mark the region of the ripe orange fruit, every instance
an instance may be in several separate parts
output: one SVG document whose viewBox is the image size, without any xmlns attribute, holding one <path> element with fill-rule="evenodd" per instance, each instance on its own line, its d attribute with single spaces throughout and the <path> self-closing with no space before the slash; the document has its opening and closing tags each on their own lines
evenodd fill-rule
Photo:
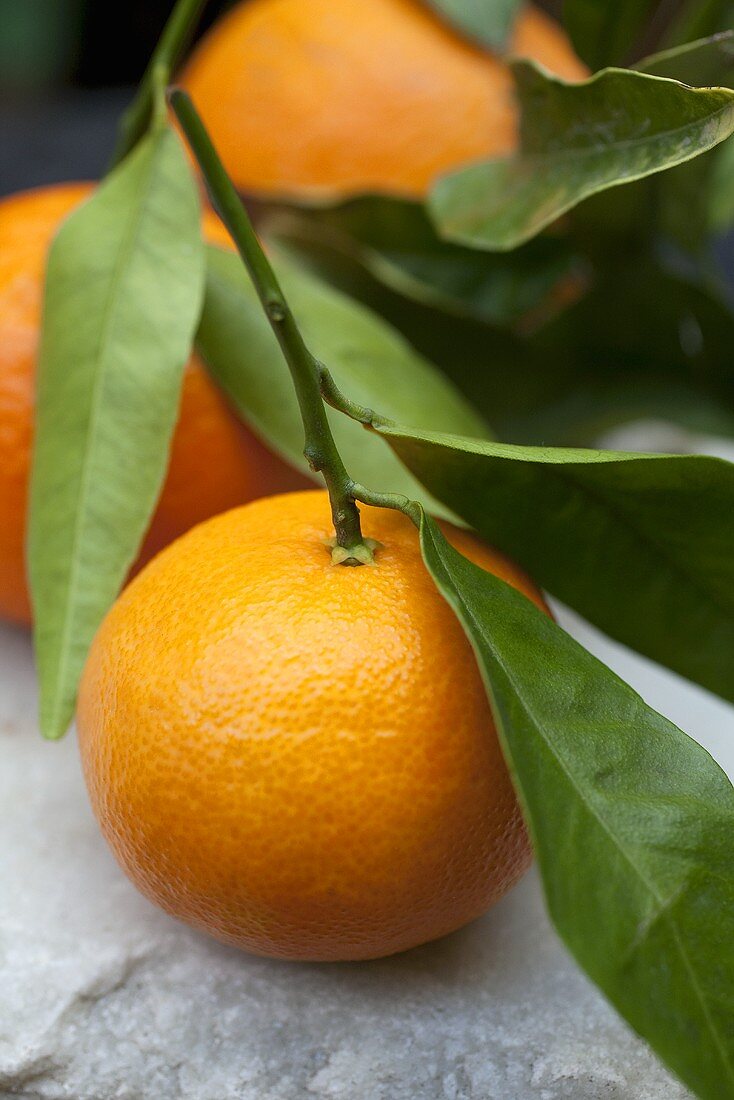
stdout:
<svg viewBox="0 0 734 1100">
<path fill-rule="evenodd" d="M 311 960 L 360 959 L 387 955 L 441 936 L 477 917 L 513 885 L 530 863 L 529 845 L 473 653 L 458 621 L 423 567 L 416 530 L 402 514 L 363 507 L 363 532 L 381 542 L 374 567 L 335 566 L 324 543 L 331 531 L 327 493 L 312 491 L 259 500 L 203 523 L 162 552 L 128 587 L 106 617 L 94 642 L 81 684 L 78 715 L 80 749 L 92 805 L 105 835 L 123 868 L 141 890 L 170 913 L 224 941 L 260 954 Z M 468 533 L 443 524 L 452 543 L 475 562 L 507 580 L 544 608 L 540 593 L 519 569 Z"/>
<path fill-rule="evenodd" d="M 91 193 L 91 184 L 72 183 L 21 193 L 0 201 L 0 617 L 23 622 L 31 620 L 26 576 L 24 543 L 34 410 L 35 365 L 38 346 L 46 256 L 53 237 L 64 217 Z M 168 478 L 142 554 L 144 560 L 195 523 L 261 494 L 303 486 L 307 482 L 274 456 L 236 420 L 195 355 L 186 368 L 179 419 L 173 442 Z M 223 238 L 222 226 L 210 215 L 205 222 L 207 233 L 220 244 Z"/>
<path fill-rule="evenodd" d="M 374 190 L 421 197 L 436 176 L 473 160 L 509 153 L 517 143 L 517 123 L 512 78 L 506 62 L 461 37 L 418 0 L 250 0 L 237 6 L 216 24 L 193 54 L 183 78 L 236 184 L 244 189 L 289 195 L 345 193 Z M 559 25 L 534 6 L 525 5 L 517 20 L 510 45 L 513 54 L 533 58 L 566 79 L 582 79 L 588 74 Z"/>
</svg>

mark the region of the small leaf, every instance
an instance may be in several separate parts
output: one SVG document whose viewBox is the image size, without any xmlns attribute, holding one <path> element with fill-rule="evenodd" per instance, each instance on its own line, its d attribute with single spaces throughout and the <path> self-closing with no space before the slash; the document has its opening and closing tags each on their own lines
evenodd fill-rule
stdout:
<svg viewBox="0 0 734 1100">
<path fill-rule="evenodd" d="M 430 5 L 461 31 L 478 42 L 500 51 L 506 44 L 521 5 L 521 0 L 428 0 Z"/>
<path fill-rule="evenodd" d="M 369 406 L 379 401 L 396 415 L 407 415 L 423 424 L 440 424 L 487 438 L 487 426 L 443 376 L 419 355 L 378 317 L 305 272 L 283 254 L 270 249 L 272 261 L 309 348 L 333 370 L 334 378 L 358 401 Z M 206 297 L 196 342 L 208 366 L 245 421 L 273 447 L 304 472 L 310 472 L 303 456 L 303 426 L 288 369 L 239 256 L 216 248 L 208 248 Z M 406 494 L 426 495 L 398 461 L 376 440 L 342 416 L 334 415 L 331 422 L 337 445 L 352 476 L 367 485 L 375 485 Z"/>
<path fill-rule="evenodd" d="M 29 550 L 37 656 L 41 685 L 41 725 L 46 736 L 57 737 L 63 733 L 73 713 L 78 678 L 96 628 L 120 589 L 144 535 L 164 477 L 183 369 L 190 350 L 201 301 L 204 273 L 197 190 L 177 135 L 165 126 L 146 136 L 85 204 L 65 222 L 52 247 L 49 260 L 39 367 L 37 429 L 32 475 Z"/>
<path fill-rule="evenodd" d="M 563 17 L 576 51 L 592 70 L 598 70 L 606 66 L 623 64 L 633 52 L 635 43 L 658 4 L 658 0 L 615 0 L 611 3 L 607 0 L 564 0 Z"/>
<path fill-rule="evenodd" d="M 631 71 L 608 69 L 581 83 L 569 84 L 549 75 L 528 61 L 514 63 L 522 109 L 520 151 L 510 158 L 479 163 L 441 179 L 429 199 L 432 213 L 443 236 L 478 248 L 508 250 L 528 240 L 582 200 L 608 188 L 639 179 L 683 163 L 714 147 L 734 132 L 734 92 L 727 89 L 692 89 L 676 82 Z"/>
<path fill-rule="evenodd" d="M 467 631 L 486 683 L 496 725 L 530 828 L 552 920 L 573 955 L 621 1014 L 702 1100 L 734 1096 L 734 863 L 731 840 L 734 829 L 734 791 L 725 774 L 702 748 L 645 704 L 639 696 L 514 589 L 466 560 L 447 543 L 433 521 L 423 518 L 420 540 L 426 565 Z M 699 640 L 693 631 L 688 642 L 694 648 Z"/>
<path fill-rule="evenodd" d="M 299 249 L 327 249 L 358 264 L 383 285 L 409 299 L 462 318 L 469 318 L 501 326 L 512 326 L 543 308 L 560 283 L 576 276 L 578 264 L 567 241 L 559 237 L 542 236 L 510 255 L 482 252 L 444 241 L 438 236 L 422 204 L 384 196 L 364 196 L 333 206 L 275 212 L 265 229 Z"/>
<path fill-rule="evenodd" d="M 524 566 L 545 588 L 611 636 L 730 700 L 734 695 L 734 464 L 706 456 L 674 456 L 513 446 L 408 429 L 377 420 L 374 426 L 428 491 L 486 538 Z"/>
</svg>

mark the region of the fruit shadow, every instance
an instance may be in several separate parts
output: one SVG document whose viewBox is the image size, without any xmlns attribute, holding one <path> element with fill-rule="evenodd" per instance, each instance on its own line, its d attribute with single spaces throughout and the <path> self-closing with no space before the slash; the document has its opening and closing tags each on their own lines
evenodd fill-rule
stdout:
<svg viewBox="0 0 734 1100">
<path fill-rule="evenodd" d="M 486 914 L 462 928 L 439 939 L 400 953 L 376 959 L 354 962 L 291 962 L 248 955 L 234 948 L 222 948 L 236 965 L 256 970 L 278 968 L 296 985 L 317 983 L 325 992 L 337 988 L 365 998 L 379 997 L 382 1004 L 388 996 L 392 1003 L 399 1002 L 405 993 L 420 987 L 424 995 L 432 985 L 443 995 L 452 987 L 468 997 L 473 986 L 485 988 L 490 982 L 499 995 L 502 985 L 516 985 L 522 972 L 544 965 L 548 955 L 559 950 L 545 914 L 534 867 L 515 888 Z"/>
</svg>

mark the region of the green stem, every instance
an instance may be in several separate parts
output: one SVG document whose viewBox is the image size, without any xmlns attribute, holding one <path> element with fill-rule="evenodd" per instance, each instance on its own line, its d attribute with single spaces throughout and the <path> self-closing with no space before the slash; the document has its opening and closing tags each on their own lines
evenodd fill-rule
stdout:
<svg viewBox="0 0 734 1100">
<path fill-rule="evenodd" d="M 420 529 L 423 510 L 420 503 L 402 494 L 373 491 L 355 481 L 352 485 L 352 495 L 354 499 L 371 507 L 384 508 L 399 511 L 408 517 L 418 529 Z"/>
<path fill-rule="evenodd" d="M 337 386 L 327 367 L 320 365 L 319 374 L 319 382 L 321 394 L 324 400 L 332 407 L 368 428 L 378 428 L 382 425 L 394 424 L 394 422 L 376 413 L 372 409 L 361 405 L 348 398 Z"/>
<path fill-rule="evenodd" d="M 339 389 L 327 368 L 320 364 L 319 377 L 322 398 L 332 407 L 368 428 L 377 430 L 381 426 L 394 425 L 395 422 L 350 399 Z M 399 510 L 409 518 L 420 529 L 422 509 L 419 503 L 401 494 L 378 492 L 371 490 L 353 481 L 351 488 L 351 493 L 354 499 L 371 506 Z"/>
<path fill-rule="evenodd" d="M 294 383 L 305 431 L 304 454 L 313 470 L 323 475 L 329 493 L 337 544 L 348 550 L 356 550 L 359 556 L 340 559 L 352 564 L 369 559 L 369 546 L 362 537 L 358 510 L 352 490 L 353 483 L 346 470 L 333 438 L 321 393 L 322 366 L 313 356 L 305 344 L 274 272 L 258 240 L 246 211 L 189 96 L 180 90 L 173 90 L 169 97 L 171 106 L 198 161 L 213 203 L 230 233 L 248 270 L 267 317 L 283 352 Z"/>
<path fill-rule="evenodd" d="M 374 412 L 371 408 L 361 405 L 349 398 L 339 389 L 327 368 L 320 364 L 319 375 L 320 390 L 323 400 L 333 408 L 370 429 L 377 430 L 382 426 L 394 425 L 395 422 Z M 371 506 L 398 510 L 410 518 L 416 527 L 420 528 L 422 511 L 421 505 L 402 494 L 379 492 L 367 488 L 359 483 L 353 482 L 351 486 L 351 494 L 355 500 Z"/>
<path fill-rule="evenodd" d="M 110 166 L 111 170 L 129 153 L 146 131 L 154 113 L 159 88 L 164 88 L 169 83 L 174 69 L 189 43 L 207 0 L 178 0 L 165 26 L 139 86 L 135 99 L 123 115 L 119 127 L 118 136 Z"/>
</svg>

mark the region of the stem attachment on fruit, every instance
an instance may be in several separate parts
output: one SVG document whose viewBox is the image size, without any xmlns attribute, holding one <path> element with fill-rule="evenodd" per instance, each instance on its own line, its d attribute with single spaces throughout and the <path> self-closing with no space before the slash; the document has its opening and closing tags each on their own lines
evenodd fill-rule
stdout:
<svg viewBox="0 0 734 1100">
<path fill-rule="evenodd" d="M 118 136 L 110 166 L 110 171 L 129 153 L 146 131 L 155 112 L 157 101 L 165 102 L 164 97 L 160 92 L 170 81 L 173 70 L 187 47 L 206 4 L 207 0 L 178 0 L 162 32 L 133 101 L 120 120 Z"/>
<path fill-rule="evenodd" d="M 372 560 L 373 547 L 362 536 L 358 510 L 352 490 L 353 483 L 347 472 L 334 441 L 321 393 L 321 382 L 325 369 L 314 357 L 305 344 L 274 272 L 259 242 L 246 211 L 189 96 L 178 88 L 170 92 L 169 101 L 203 173 L 212 202 L 230 233 L 249 272 L 265 313 L 277 338 L 291 373 L 304 425 L 305 439 L 304 454 L 312 469 L 323 475 L 329 494 L 336 539 L 332 557 L 337 564 L 360 565 Z"/>
</svg>

